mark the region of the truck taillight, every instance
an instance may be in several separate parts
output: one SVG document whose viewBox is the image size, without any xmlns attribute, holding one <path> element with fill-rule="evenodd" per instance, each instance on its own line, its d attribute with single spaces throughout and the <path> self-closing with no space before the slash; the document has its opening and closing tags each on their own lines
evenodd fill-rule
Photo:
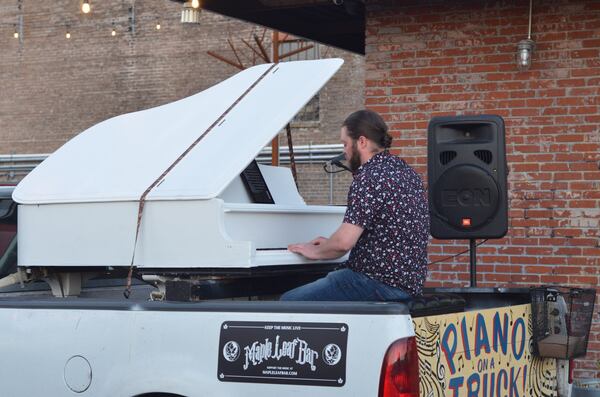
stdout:
<svg viewBox="0 0 600 397">
<path fill-rule="evenodd" d="M 573 375 L 575 364 L 574 366 L 574 361 L 574 360 L 572 359 L 568 360 L 568 367 L 569 365 L 568 372 L 568 384 L 572 384 L 573 382 Z"/>
<path fill-rule="evenodd" d="M 379 397 L 419 397 L 419 367 L 416 343 L 415 337 L 410 337 L 397 340 L 389 347 L 384 357 L 381 374 L 379 392 Z"/>
</svg>

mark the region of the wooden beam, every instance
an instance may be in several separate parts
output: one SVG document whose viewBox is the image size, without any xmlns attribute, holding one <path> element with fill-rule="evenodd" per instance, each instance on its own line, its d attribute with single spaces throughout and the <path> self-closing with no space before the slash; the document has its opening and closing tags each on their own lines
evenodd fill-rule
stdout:
<svg viewBox="0 0 600 397">
<path fill-rule="evenodd" d="M 236 58 L 239 64 L 240 66 L 241 64 L 242 69 L 246 69 L 245 68 L 239 56 L 238 55 L 236 50 L 233 44 L 230 39 L 227 39 L 228 43 Z"/>
<path fill-rule="evenodd" d="M 253 52 L 267 63 L 270 63 L 270 61 L 267 57 L 266 59 L 263 54 L 256 49 L 249 43 L 244 39 L 241 39 L 241 41 L 253 51 Z"/>
<path fill-rule="evenodd" d="M 283 54 L 278 57 L 281 59 L 283 59 L 308 50 L 314 47 L 314 45 L 308 45 L 289 52 Z"/>
<path fill-rule="evenodd" d="M 265 49 L 263 45 L 262 46 L 262 41 L 259 39 L 257 35 L 254 35 L 254 39 L 258 46 L 264 58 L 265 59 L 269 59 L 268 63 L 269 61 L 270 63 L 270 58 Z"/>
<path fill-rule="evenodd" d="M 242 64 L 239 64 L 222 56 L 211 51 L 207 51 L 207 54 L 219 60 L 228 64 L 241 70 L 245 69 Z"/>
</svg>

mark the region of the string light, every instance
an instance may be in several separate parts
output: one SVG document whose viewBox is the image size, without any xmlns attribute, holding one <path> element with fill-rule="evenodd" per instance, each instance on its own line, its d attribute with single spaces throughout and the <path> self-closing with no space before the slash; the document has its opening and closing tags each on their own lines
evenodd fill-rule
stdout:
<svg viewBox="0 0 600 397">
<path fill-rule="evenodd" d="M 91 9 L 91 6 L 89 0 L 84 0 L 81 7 L 81 11 L 85 14 L 86 14 L 90 13 Z"/>
<path fill-rule="evenodd" d="M 88 0 L 82 0 L 81 11 L 86 14 L 91 12 L 91 2 Z M 14 30 L 12 35 L 14 39 L 22 39 L 22 32 L 17 24 L 13 24 Z M 111 37 L 114 37 L 118 35 L 118 32 L 114 21 L 113 23 L 112 21 L 110 33 Z M 72 34 L 70 30 L 70 25 L 66 25 L 65 35 L 65 39 L 72 39 Z M 155 29 L 158 31 L 162 30 L 162 26 L 160 18 L 156 17 L 155 25 Z M 188 0 L 188 6 L 196 7 L 200 8 L 200 1 L 192 1 Z"/>
</svg>

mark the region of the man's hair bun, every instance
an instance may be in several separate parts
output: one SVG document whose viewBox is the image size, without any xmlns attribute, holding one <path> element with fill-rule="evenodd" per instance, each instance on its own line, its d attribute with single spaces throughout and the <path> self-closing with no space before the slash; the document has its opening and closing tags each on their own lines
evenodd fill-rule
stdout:
<svg viewBox="0 0 600 397">
<path fill-rule="evenodd" d="M 381 146 L 384 148 L 390 148 L 393 141 L 393 138 L 389 133 L 385 133 L 385 134 L 382 138 Z"/>
</svg>

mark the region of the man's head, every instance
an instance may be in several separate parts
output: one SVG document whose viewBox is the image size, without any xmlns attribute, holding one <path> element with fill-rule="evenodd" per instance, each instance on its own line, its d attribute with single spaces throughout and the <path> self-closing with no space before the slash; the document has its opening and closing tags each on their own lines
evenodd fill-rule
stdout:
<svg viewBox="0 0 600 397">
<path fill-rule="evenodd" d="M 357 111 L 348 116 L 342 125 L 341 132 L 341 140 L 344 145 L 344 153 L 353 173 L 358 167 L 366 162 L 374 155 L 390 147 L 392 142 L 392 137 L 388 133 L 388 128 L 384 121 L 379 114 L 373 111 L 365 109 Z"/>
</svg>

